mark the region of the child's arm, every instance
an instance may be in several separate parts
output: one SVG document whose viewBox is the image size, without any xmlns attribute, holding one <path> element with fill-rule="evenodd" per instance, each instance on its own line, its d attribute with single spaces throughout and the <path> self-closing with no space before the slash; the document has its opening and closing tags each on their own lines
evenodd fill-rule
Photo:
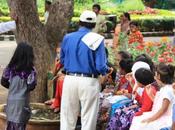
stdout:
<svg viewBox="0 0 175 130">
<path fill-rule="evenodd" d="M 3 72 L 1 80 L 1 85 L 5 87 L 5 88 L 9 88 L 9 83 L 10 85 L 9 81 L 10 75 L 10 69 L 8 67 L 6 68 L 5 69 Z"/>
<path fill-rule="evenodd" d="M 34 90 L 36 85 L 37 85 L 36 73 L 35 68 L 28 77 L 27 80 L 27 89 L 30 91 Z"/>
<path fill-rule="evenodd" d="M 7 79 L 3 77 L 1 79 L 1 85 L 5 87 L 5 88 L 9 88 L 9 84 L 8 79 Z"/>
<path fill-rule="evenodd" d="M 173 122 L 172 129 L 173 130 L 175 130 L 175 122 Z"/>
<path fill-rule="evenodd" d="M 56 76 L 59 71 L 63 66 L 60 62 L 60 60 L 59 60 L 55 62 L 55 66 L 53 72 L 54 76 Z"/>
<path fill-rule="evenodd" d="M 151 117 L 142 121 L 142 123 L 148 123 L 156 120 L 162 116 L 167 110 L 169 106 L 170 102 L 169 100 L 165 98 L 164 100 L 163 98 L 163 102 L 161 107 L 157 113 L 156 113 Z"/>
<path fill-rule="evenodd" d="M 175 130 L 175 103 L 173 106 L 173 119 L 172 130 Z M 174 85 L 173 88 L 175 88 L 175 83 L 172 85 Z"/>
</svg>

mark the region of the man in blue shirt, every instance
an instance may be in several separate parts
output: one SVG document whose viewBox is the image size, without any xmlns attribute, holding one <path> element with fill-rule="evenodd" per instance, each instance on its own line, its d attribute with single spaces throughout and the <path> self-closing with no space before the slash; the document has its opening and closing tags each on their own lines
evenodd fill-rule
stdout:
<svg viewBox="0 0 175 130">
<path fill-rule="evenodd" d="M 91 32 L 91 29 L 95 27 L 96 19 L 96 14 L 91 11 L 84 11 L 80 17 L 80 27 L 78 31 L 68 34 L 64 38 L 62 42 L 60 56 L 60 61 L 63 66 L 65 71 L 66 71 L 66 75 L 64 80 L 62 96 L 61 109 L 61 130 L 74 130 L 76 125 L 77 118 L 79 114 L 81 105 L 81 112 L 82 130 L 96 130 L 96 125 L 97 115 L 99 104 L 98 96 L 100 91 L 100 86 L 98 78 L 99 75 L 105 75 L 113 70 L 106 65 L 107 61 L 105 52 L 104 41 L 104 37 L 98 34 Z"/>
</svg>

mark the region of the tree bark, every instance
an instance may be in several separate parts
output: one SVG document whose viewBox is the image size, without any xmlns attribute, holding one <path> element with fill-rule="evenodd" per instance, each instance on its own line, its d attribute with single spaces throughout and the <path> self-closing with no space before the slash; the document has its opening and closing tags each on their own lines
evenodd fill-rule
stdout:
<svg viewBox="0 0 175 130">
<path fill-rule="evenodd" d="M 53 50 L 57 47 L 58 47 L 64 35 L 67 31 L 69 24 L 70 21 L 72 17 L 73 13 L 73 7 L 74 3 L 73 0 L 64 0 L 64 2 L 61 0 L 55 0 L 52 5 L 49 13 L 49 17 L 45 27 L 47 36 L 47 39 L 51 46 L 50 46 L 52 51 Z M 59 15 L 54 15 L 57 14 Z"/>
<path fill-rule="evenodd" d="M 51 11 L 48 22 L 45 27 L 41 22 L 40 22 L 38 13 L 37 11 L 36 0 L 10 0 L 9 5 L 12 11 L 16 13 L 17 17 L 17 21 L 16 22 L 17 26 L 16 31 L 16 35 L 17 43 L 22 42 L 26 42 L 33 46 L 35 57 L 35 65 L 37 72 L 38 77 L 37 78 L 37 86 L 33 93 L 31 95 L 31 100 L 34 102 L 42 102 L 47 99 L 46 94 L 47 94 L 46 87 L 46 83 L 47 74 L 49 67 L 54 60 L 54 59 L 53 55 L 55 51 L 55 47 L 58 46 L 58 39 L 60 42 L 62 38 L 66 31 L 67 27 L 67 26 L 72 15 L 72 6 L 73 0 L 65 0 L 64 4 L 60 4 L 60 2 L 59 1 L 55 1 L 52 6 Z M 64 12 L 62 13 L 58 12 L 60 11 Z M 59 7 L 61 6 L 66 6 L 64 7 Z M 64 16 L 65 13 L 65 18 Z"/>
</svg>

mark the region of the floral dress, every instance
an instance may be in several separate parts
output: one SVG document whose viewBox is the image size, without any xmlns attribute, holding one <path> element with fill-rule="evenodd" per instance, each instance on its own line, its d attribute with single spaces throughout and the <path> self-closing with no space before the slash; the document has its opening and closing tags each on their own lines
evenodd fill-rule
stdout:
<svg viewBox="0 0 175 130">
<path fill-rule="evenodd" d="M 129 130 L 132 120 L 134 116 L 138 116 L 142 114 L 142 113 L 146 111 L 150 111 L 152 107 L 153 102 L 151 98 L 149 96 L 146 89 L 145 88 L 141 97 L 139 95 L 136 99 L 139 101 L 139 105 L 136 107 L 132 109 L 130 109 L 126 111 L 123 109 L 131 106 L 136 104 L 135 103 L 133 100 L 132 102 L 128 104 L 123 106 L 116 110 L 114 116 L 112 116 L 106 128 L 106 130 Z M 154 86 L 151 87 L 153 88 L 151 88 L 154 94 L 156 93 L 156 90 Z M 138 98 L 140 99 L 137 99 Z"/>
</svg>

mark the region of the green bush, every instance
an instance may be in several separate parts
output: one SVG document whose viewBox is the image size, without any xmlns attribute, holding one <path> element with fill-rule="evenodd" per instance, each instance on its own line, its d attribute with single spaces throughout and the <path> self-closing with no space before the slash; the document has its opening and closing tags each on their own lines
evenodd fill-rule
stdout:
<svg viewBox="0 0 175 130">
<path fill-rule="evenodd" d="M 137 22 L 138 22 L 139 26 L 140 26 L 140 30 L 143 32 L 147 32 L 162 31 L 173 31 L 174 25 L 174 19 L 146 19 L 142 20 L 138 19 L 140 20 L 133 20 Z"/>
<path fill-rule="evenodd" d="M 145 7 L 142 1 L 140 0 L 126 0 L 124 1 L 115 8 L 117 8 L 121 11 L 126 12 L 133 10 L 144 10 L 145 8 Z"/>
<path fill-rule="evenodd" d="M 133 21 L 137 21 L 139 24 L 142 32 L 146 32 L 159 31 L 173 31 L 173 29 L 175 26 L 174 24 L 175 20 L 175 12 L 164 10 L 158 10 L 159 12 L 159 16 L 158 14 L 152 15 L 132 15 L 131 18 Z"/>
<path fill-rule="evenodd" d="M 2 16 L 4 17 L 0 17 L 0 22 L 6 22 L 11 20 L 11 18 L 10 17 Z"/>
<path fill-rule="evenodd" d="M 138 23 L 140 27 L 140 30 L 143 32 L 147 32 L 162 31 L 173 31 L 173 29 L 175 26 L 174 24 L 175 18 L 171 17 L 173 18 L 168 18 L 160 17 L 156 19 L 145 18 L 141 19 L 142 18 L 133 18 L 133 21 L 139 22 Z M 69 30 L 73 31 L 71 30 L 75 30 L 79 27 L 77 27 L 78 25 L 79 17 L 73 17 L 72 20 L 70 28 L 72 28 Z M 107 25 L 111 30 L 112 26 L 112 25 L 109 21 Z"/>
</svg>

